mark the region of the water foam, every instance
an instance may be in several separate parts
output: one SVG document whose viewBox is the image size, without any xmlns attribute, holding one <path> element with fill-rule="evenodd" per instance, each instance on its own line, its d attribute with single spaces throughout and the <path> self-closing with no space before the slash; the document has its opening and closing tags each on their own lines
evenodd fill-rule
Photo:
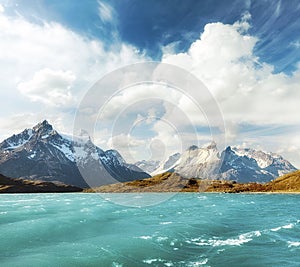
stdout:
<svg viewBox="0 0 300 267">
<path fill-rule="evenodd" d="M 291 247 L 299 247 L 300 245 L 300 241 L 294 241 L 296 242 L 289 241 L 287 242 L 288 244 L 289 249 Z"/>
</svg>

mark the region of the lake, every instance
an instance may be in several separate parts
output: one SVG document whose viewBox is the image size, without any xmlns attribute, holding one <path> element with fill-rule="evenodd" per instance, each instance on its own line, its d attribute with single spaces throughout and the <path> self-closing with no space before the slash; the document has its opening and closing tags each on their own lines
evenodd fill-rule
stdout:
<svg viewBox="0 0 300 267">
<path fill-rule="evenodd" d="M 157 194 L 103 194 L 65 193 L 61 194 L 0 194 L 0 266 L 7 266 L 202 266 L 300 266 L 300 195 L 278 194 L 221 194 L 199 193 Z M 156 205 L 147 206 L 151 198 Z M 126 202 L 138 207 L 125 206 Z"/>
</svg>

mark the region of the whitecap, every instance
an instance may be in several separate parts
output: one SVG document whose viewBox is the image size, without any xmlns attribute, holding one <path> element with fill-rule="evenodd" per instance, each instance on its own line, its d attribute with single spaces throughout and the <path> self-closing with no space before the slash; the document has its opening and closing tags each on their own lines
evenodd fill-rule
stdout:
<svg viewBox="0 0 300 267">
<path fill-rule="evenodd" d="M 159 242 L 165 241 L 169 238 L 167 237 L 165 237 L 159 236 L 155 239 Z"/>
<path fill-rule="evenodd" d="M 212 240 L 214 239 L 208 240 L 208 244 L 214 247 L 225 246 L 239 246 L 245 243 L 247 243 L 251 241 L 253 239 L 249 238 L 243 238 L 242 237 L 235 239 L 217 240 Z"/>
<path fill-rule="evenodd" d="M 113 262 L 112 265 L 114 267 L 122 267 L 123 265 L 119 263 L 115 262 Z"/>
<path fill-rule="evenodd" d="M 199 196 L 196 198 L 203 200 L 207 199 L 207 196 Z"/>
<path fill-rule="evenodd" d="M 286 242 L 288 243 L 288 247 L 299 247 L 300 246 L 300 242 L 298 241 L 293 242 L 291 241 Z"/>
<path fill-rule="evenodd" d="M 168 221 L 166 222 L 161 222 L 158 224 L 165 225 L 172 224 L 174 222 Z"/>
<path fill-rule="evenodd" d="M 139 236 L 138 238 L 146 240 L 152 239 L 152 236 Z"/>
<path fill-rule="evenodd" d="M 261 236 L 261 232 L 259 231 L 253 231 L 243 234 L 239 235 L 238 238 L 218 239 L 213 238 L 210 239 L 196 238 L 186 241 L 187 243 L 191 243 L 200 246 L 211 246 L 215 247 L 226 246 L 240 246 L 245 243 L 247 243 L 253 240 L 253 237 L 257 237 Z"/>
<path fill-rule="evenodd" d="M 281 229 L 283 228 L 281 227 L 278 227 L 274 228 L 270 229 L 270 230 L 275 232 L 280 230 Z"/>
<path fill-rule="evenodd" d="M 147 264 L 151 264 L 155 262 L 162 262 L 162 260 L 158 258 L 159 259 L 153 258 L 155 259 L 146 259 L 142 261 Z"/>
<path fill-rule="evenodd" d="M 197 261 L 187 263 L 186 266 L 192 267 L 196 267 L 204 265 L 208 263 L 208 259 L 206 257 L 205 259 Z"/>
<path fill-rule="evenodd" d="M 295 224 L 291 223 L 290 224 L 282 226 L 282 228 L 287 229 L 291 229 L 295 226 L 293 225 Z"/>
</svg>

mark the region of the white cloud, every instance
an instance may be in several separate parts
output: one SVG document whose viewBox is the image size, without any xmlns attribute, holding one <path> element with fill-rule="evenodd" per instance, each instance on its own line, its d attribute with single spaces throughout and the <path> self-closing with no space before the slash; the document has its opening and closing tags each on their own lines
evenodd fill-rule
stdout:
<svg viewBox="0 0 300 267">
<path fill-rule="evenodd" d="M 298 41 L 291 42 L 290 45 L 295 47 L 296 48 L 300 48 L 300 40 L 296 40 Z"/>
<path fill-rule="evenodd" d="M 71 92 L 71 88 L 76 78 L 74 74 L 70 71 L 65 71 L 59 70 L 57 71 L 46 68 L 36 72 L 31 80 L 18 84 L 18 90 L 23 94 L 29 97 L 33 101 L 40 101 L 46 104 L 57 106 L 67 106 L 73 102 Z"/>
<path fill-rule="evenodd" d="M 290 76 L 283 73 L 273 74 L 273 66 L 261 61 L 254 53 L 254 47 L 258 40 L 255 36 L 251 36 L 246 32 L 251 26 L 249 21 L 251 17 L 250 13 L 245 13 L 241 20 L 231 25 L 220 23 L 211 23 L 206 25 L 199 39 L 192 43 L 187 52 L 175 54 L 171 50 L 165 49 L 162 61 L 182 67 L 194 74 L 204 83 L 214 96 L 220 107 L 227 126 L 226 137 L 229 144 L 246 142 L 253 145 L 261 145 L 265 150 L 280 152 L 299 167 L 300 163 L 299 157 L 300 143 L 295 141 L 299 139 L 299 133 L 292 130 L 286 132 L 280 136 L 273 133 L 271 128 L 268 136 L 251 136 L 251 133 L 241 132 L 239 125 L 244 124 L 265 126 L 272 125 L 300 125 L 299 113 L 300 95 L 299 87 L 300 81 L 300 67 Z M 197 118 L 199 111 L 186 103 L 183 96 L 179 106 L 188 108 L 191 117 Z M 199 119 L 197 124 L 204 125 Z M 294 150 L 288 150 L 291 146 Z"/>
<path fill-rule="evenodd" d="M 282 73 L 274 74 L 272 66 L 260 61 L 254 53 L 254 47 L 258 39 L 245 33 L 240 32 L 241 27 L 246 30 L 249 27 L 244 25 L 251 16 L 247 15 L 242 20 L 231 25 L 227 25 L 220 23 L 211 23 L 206 25 L 199 39 L 194 42 L 186 53 L 172 54 L 165 54 L 163 57 L 163 62 L 174 64 L 185 68 L 193 73 L 205 84 L 215 97 L 219 104 L 226 120 L 236 123 L 245 122 L 243 123 L 266 124 L 272 123 L 287 124 L 295 124 L 299 123 L 300 119 L 297 112 L 300 96 L 300 92 L 297 88 L 300 81 L 300 72 L 298 69 L 292 76 L 288 76 Z"/>
<path fill-rule="evenodd" d="M 105 22 L 111 22 L 113 21 L 114 13 L 113 8 L 108 4 L 104 2 L 98 1 L 99 6 L 98 8 L 99 12 L 99 16 L 102 21 Z"/>
<path fill-rule="evenodd" d="M 16 130 L 34 125 L 38 120 L 49 119 L 60 130 L 70 132 L 72 114 L 62 113 L 61 107 L 67 103 L 75 109 L 79 100 L 89 87 L 106 73 L 125 65 L 145 60 L 145 56 L 139 54 L 135 47 L 118 42 L 107 49 L 101 41 L 87 38 L 76 33 L 57 23 L 34 24 L 21 17 L 8 17 L 3 13 L 4 9 L 0 7 L 0 75 L 1 83 L 0 98 L 4 100 L 0 123 L 3 136 Z M 251 36 L 246 32 L 251 26 L 249 13 L 245 13 L 241 20 L 231 25 L 220 23 L 211 23 L 206 25 L 202 34 L 185 53 L 174 53 L 174 44 L 165 48 L 162 62 L 170 63 L 182 67 L 191 72 L 204 82 L 219 104 L 226 121 L 230 123 L 230 131 L 227 135 L 233 143 L 241 136 L 238 125 L 242 123 L 263 125 L 274 124 L 300 124 L 300 119 L 298 110 L 300 95 L 299 87 L 300 81 L 300 68 L 290 76 L 280 73 L 274 75 L 272 66 L 260 61 L 254 53 L 254 47 L 258 40 L 255 36 Z M 174 90 L 161 90 L 141 85 L 140 88 L 115 97 L 108 106 L 104 115 L 106 119 L 114 118 L 127 106 L 133 105 L 137 101 L 156 96 L 172 103 L 179 110 L 174 110 L 173 105 L 164 104 L 162 109 L 165 113 L 163 119 L 172 122 L 178 129 L 187 122 L 177 111 L 187 115 L 192 124 L 206 125 L 205 117 L 199 116 L 199 109 L 195 108 L 186 98 Z M 172 131 L 158 122 L 153 128 L 157 135 L 152 138 L 159 140 L 170 149 L 177 149 L 181 144 L 180 136 L 176 139 Z M 114 11 L 107 3 L 99 2 L 99 15 L 104 23 L 111 23 L 114 19 Z M 154 110 L 141 106 L 135 112 L 146 118 L 157 115 Z M 294 141 L 288 143 L 289 150 L 283 153 L 296 153 L 300 144 Z M 128 141 L 132 147 L 137 149 L 146 145 L 133 137 Z M 282 140 L 297 140 L 297 133 L 292 133 L 288 137 L 282 135 Z M 280 151 L 284 146 L 284 141 L 275 147 L 276 137 L 273 141 L 273 150 Z M 125 134 L 116 139 L 121 144 L 128 145 Z M 243 138 L 254 144 L 261 141 L 255 137 L 247 138 L 244 134 Z M 192 143 L 194 136 L 185 133 L 185 139 Z M 210 136 L 204 135 L 199 139 L 206 140 Z M 109 135 L 106 140 L 101 139 L 101 144 L 107 143 Z M 130 74 L 126 77 L 130 80 Z M 32 103 L 28 99 L 37 102 Z"/>
<path fill-rule="evenodd" d="M 17 114 L 37 114 L 36 118 L 47 119 L 56 116 L 65 123 L 57 124 L 58 130 L 63 129 L 63 125 L 69 125 L 69 120 L 73 121 L 72 114 L 62 112 L 66 108 L 75 111 L 84 93 L 99 79 L 106 73 L 123 66 L 143 60 L 144 56 L 139 54 L 135 47 L 118 42 L 114 43 L 111 47 L 105 46 L 102 41 L 85 37 L 68 29 L 60 24 L 54 22 L 37 24 L 31 22 L 20 16 L 16 17 L 10 16 L 0 13 L 0 74 L 1 84 L 0 97 L 3 101 L 1 113 L 2 121 L 1 125 L 8 125 L 10 119 Z M 28 116 L 23 116 L 26 125 L 30 126 L 32 120 Z M 10 130 L 6 126 L 2 128 L 1 136 L 5 136 Z M 67 131 L 73 131 L 71 126 Z M 7 120 L 8 124 L 3 121 Z"/>
</svg>

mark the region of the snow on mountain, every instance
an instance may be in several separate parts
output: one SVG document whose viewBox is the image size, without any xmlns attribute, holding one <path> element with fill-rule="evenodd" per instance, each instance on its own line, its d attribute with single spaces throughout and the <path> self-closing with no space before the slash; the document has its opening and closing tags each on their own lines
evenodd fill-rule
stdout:
<svg viewBox="0 0 300 267">
<path fill-rule="evenodd" d="M 170 156 L 164 161 L 160 164 L 159 164 L 157 168 L 151 172 L 151 175 L 154 175 L 162 173 L 168 171 L 172 170 L 175 165 L 179 159 L 181 155 L 180 153 L 176 153 Z"/>
<path fill-rule="evenodd" d="M 133 164 L 137 166 L 148 173 L 152 173 L 154 171 L 158 168 L 160 163 L 159 161 L 151 160 L 143 160 L 136 162 Z"/>
<path fill-rule="evenodd" d="M 269 166 L 273 163 L 274 158 L 278 156 L 277 155 L 273 153 L 269 153 L 248 148 L 242 148 L 232 147 L 232 150 L 239 156 L 246 156 L 249 158 L 253 158 L 257 163 L 260 168 L 265 168 Z"/>
<path fill-rule="evenodd" d="M 163 167 L 162 163 L 151 175 L 162 173 L 168 171 L 175 172 L 186 178 L 190 178 L 192 177 L 199 178 L 216 179 L 235 180 L 241 182 L 267 182 L 283 174 L 296 170 L 296 168 L 290 163 L 279 155 L 272 153 L 265 152 L 248 148 L 235 148 L 227 147 L 224 151 L 220 152 L 218 151 L 216 143 L 212 142 L 211 144 L 199 148 L 196 146 L 192 146 L 180 155 L 177 155 L 178 158 L 172 162 L 173 166 L 167 165 Z"/>
<path fill-rule="evenodd" d="M 209 177 L 213 178 L 218 171 L 220 167 L 220 156 L 215 143 L 213 142 L 206 146 L 199 148 L 196 146 L 192 146 L 182 153 L 181 157 L 179 159 L 176 164 L 173 168 L 174 172 L 178 173 L 182 176 L 186 178 L 195 177 L 201 177 L 205 178 Z"/>
<path fill-rule="evenodd" d="M 25 129 L 22 133 L 15 135 L 12 136 L 0 144 L 0 149 L 14 149 L 19 147 L 23 145 L 29 141 L 33 134 L 33 130 L 31 129 Z"/>
<path fill-rule="evenodd" d="M 27 129 L 22 132 L 7 139 L 0 143 L 0 173 L 15 178 L 25 178 L 35 180 L 42 180 L 54 182 L 61 182 L 81 187 L 87 187 L 88 185 L 96 186 L 119 181 L 121 182 L 151 177 L 139 168 L 131 164 L 127 164 L 118 152 L 112 150 L 104 151 L 93 144 L 89 138 L 82 138 L 78 137 L 74 138 L 60 134 L 45 120 L 35 126 L 31 129 Z M 81 174 L 84 174 L 84 180 Z"/>
<path fill-rule="evenodd" d="M 277 177 L 282 175 L 297 170 L 291 163 L 286 160 L 281 156 L 274 153 L 265 152 L 248 148 L 243 148 L 245 149 L 227 147 L 222 153 L 222 157 L 223 161 L 220 171 L 221 171 L 221 177 L 225 179 L 236 180 L 242 182 L 254 181 L 257 182 L 267 182 L 272 180 Z"/>
</svg>

